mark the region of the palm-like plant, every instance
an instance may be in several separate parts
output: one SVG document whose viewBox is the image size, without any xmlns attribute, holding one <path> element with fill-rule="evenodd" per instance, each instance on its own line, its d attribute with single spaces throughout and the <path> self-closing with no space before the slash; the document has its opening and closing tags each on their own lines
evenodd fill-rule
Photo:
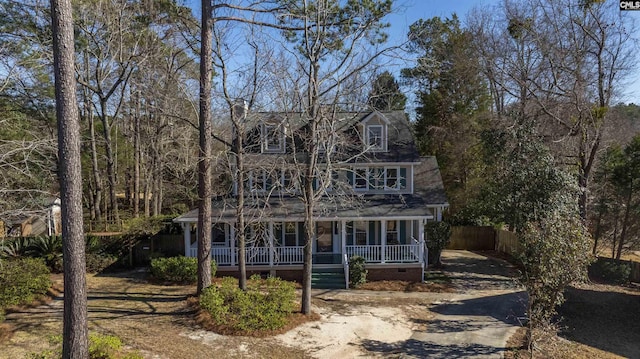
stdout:
<svg viewBox="0 0 640 359">
<path fill-rule="evenodd" d="M 62 245 L 62 238 L 59 236 L 53 236 L 51 237 L 45 236 L 34 238 L 29 248 L 29 255 L 35 257 L 44 259 L 44 260 L 48 267 L 55 271 L 60 271 L 62 268 L 62 260 L 63 256 Z"/>
<path fill-rule="evenodd" d="M 32 243 L 32 239 L 27 237 L 19 237 L 17 238 L 0 241 L 0 258 L 4 259 L 19 258 L 24 257 L 28 255 Z"/>
</svg>

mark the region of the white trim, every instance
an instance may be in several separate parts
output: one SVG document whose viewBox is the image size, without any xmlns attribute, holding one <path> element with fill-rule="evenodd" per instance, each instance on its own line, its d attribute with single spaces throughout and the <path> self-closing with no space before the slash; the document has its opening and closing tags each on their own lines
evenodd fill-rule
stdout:
<svg viewBox="0 0 640 359">
<path fill-rule="evenodd" d="M 185 257 L 190 257 L 191 253 L 191 224 L 189 223 L 183 223 L 184 237 L 185 253 Z"/>
<path fill-rule="evenodd" d="M 365 150 L 373 152 L 384 152 L 388 150 L 387 142 L 387 136 L 386 125 L 378 124 L 366 124 L 364 126 Z M 370 131 L 375 128 L 380 128 L 380 135 L 379 139 L 380 143 L 380 146 L 375 146 L 371 144 L 371 140 L 373 139 L 370 135 Z"/>
<path fill-rule="evenodd" d="M 370 217 L 313 217 L 314 221 L 354 221 L 371 220 L 380 220 L 384 219 L 391 220 L 432 220 L 436 217 L 432 215 L 424 215 L 422 216 L 392 216 Z M 304 217 L 271 217 L 269 218 L 265 218 L 257 222 L 304 222 Z M 193 223 L 197 223 L 197 218 L 187 218 L 173 221 L 177 223 L 188 222 Z M 217 223 L 228 223 L 233 224 L 237 221 L 229 219 L 231 220 L 221 220 Z M 212 217 L 212 221 L 217 219 Z"/>
<path fill-rule="evenodd" d="M 361 120 L 360 123 L 366 123 L 375 117 L 384 121 L 387 125 L 390 124 L 390 121 L 380 112 L 376 110 L 375 110 Z"/>
<path fill-rule="evenodd" d="M 386 235 L 387 230 L 386 226 L 387 222 L 386 220 L 381 220 L 380 223 L 380 235 L 381 255 L 381 263 L 385 263 L 386 247 L 387 243 L 387 239 Z M 396 227 L 397 225 L 397 220 L 396 222 Z"/>
<path fill-rule="evenodd" d="M 274 265 L 274 236 L 273 227 L 274 223 L 269 221 L 268 226 L 268 234 L 269 254 L 269 265 L 272 266 Z"/>
<path fill-rule="evenodd" d="M 282 124 L 278 124 L 264 123 L 263 121 L 261 128 L 261 147 L 263 153 L 284 153 L 286 148 L 286 133 L 285 129 Z M 277 146 L 271 147 L 273 145 L 269 143 L 268 128 L 272 128 L 278 132 L 279 144 L 278 142 Z"/>
<path fill-rule="evenodd" d="M 236 259 L 237 255 L 235 247 L 236 238 L 235 237 L 235 224 L 230 225 L 230 237 L 231 241 L 230 245 L 231 249 L 231 265 L 234 266 L 235 264 Z"/>
</svg>

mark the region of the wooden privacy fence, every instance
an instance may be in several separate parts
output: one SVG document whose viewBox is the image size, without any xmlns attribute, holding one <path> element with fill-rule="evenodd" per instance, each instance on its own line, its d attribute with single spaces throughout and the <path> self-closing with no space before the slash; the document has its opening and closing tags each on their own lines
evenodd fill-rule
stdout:
<svg viewBox="0 0 640 359">
<path fill-rule="evenodd" d="M 640 282 L 640 263 L 632 261 L 630 262 L 631 266 L 630 280 L 634 282 Z"/>
<path fill-rule="evenodd" d="M 496 236 L 495 250 L 514 256 L 521 250 L 520 244 L 515 233 L 510 231 L 502 230 L 495 230 Z"/>
<path fill-rule="evenodd" d="M 495 250 L 495 231 L 493 227 L 487 226 L 453 226 L 452 229 L 451 239 L 447 249 L 464 250 Z"/>
<path fill-rule="evenodd" d="M 521 249 L 515 233 L 509 231 L 496 229 L 490 226 L 452 226 L 452 232 L 451 239 L 447 249 L 462 250 L 495 250 L 509 254 L 513 256 Z"/>
</svg>

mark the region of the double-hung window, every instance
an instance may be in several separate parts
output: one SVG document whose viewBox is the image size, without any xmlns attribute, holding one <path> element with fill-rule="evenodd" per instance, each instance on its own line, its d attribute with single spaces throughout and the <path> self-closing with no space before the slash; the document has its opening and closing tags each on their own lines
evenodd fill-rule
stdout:
<svg viewBox="0 0 640 359">
<path fill-rule="evenodd" d="M 385 174 L 384 185 L 385 189 L 390 189 L 394 190 L 399 188 L 399 168 L 393 167 L 389 168 L 385 168 Z"/>
<path fill-rule="evenodd" d="M 364 190 L 368 189 L 368 172 L 367 168 L 357 168 L 355 169 L 355 173 L 354 188 L 357 190 Z"/>
<path fill-rule="evenodd" d="M 355 222 L 354 223 L 354 229 L 355 245 L 366 245 L 367 243 L 367 226 L 368 222 L 364 221 L 357 221 Z"/>
<path fill-rule="evenodd" d="M 368 125 L 366 130 L 367 138 L 367 144 L 369 149 L 376 150 L 384 150 L 385 148 L 384 129 L 384 125 Z"/>
<path fill-rule="evenodd" d="M 284 225 L 284 240 L 285 246 L 297 246 L 297 226 L 296 222 L 285 222 Z"/>
<path fill-rule="evenodd" d="M 263 152 L 284 152 L 284 133 L 282 127 L 277 125 L 271 124 L 263 124 Z"/>
<path fill-rule="evenodd" d="M 390 245 L 395 245 L 399 244 L 399 233 L 398 222 L 396 221 L 387 221 L 386 224 L 386 243 Z"/>
</svg>

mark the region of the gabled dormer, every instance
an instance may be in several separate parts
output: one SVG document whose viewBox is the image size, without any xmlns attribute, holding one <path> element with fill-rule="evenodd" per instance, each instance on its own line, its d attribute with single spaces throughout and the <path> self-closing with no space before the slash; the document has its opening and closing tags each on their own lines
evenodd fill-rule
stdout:
<svg viewBox="0 0 640 359">
<path fill-rule="evenodd" d="M 389 121 L 385 116 L 375 110 L 361 121 L 362 129 L 362 138 L 365 151 L 372 152 L 384 152 L 388 151 L 388 133 Z"/>
<path fill-rule="evenodd" d="M 286 130 L 282 120 L 278 118 L 270 118 L 262 122 L 260 127 L 261 129 L 261 153 L 284 153 L 286 148 Z"/>
</svg>

